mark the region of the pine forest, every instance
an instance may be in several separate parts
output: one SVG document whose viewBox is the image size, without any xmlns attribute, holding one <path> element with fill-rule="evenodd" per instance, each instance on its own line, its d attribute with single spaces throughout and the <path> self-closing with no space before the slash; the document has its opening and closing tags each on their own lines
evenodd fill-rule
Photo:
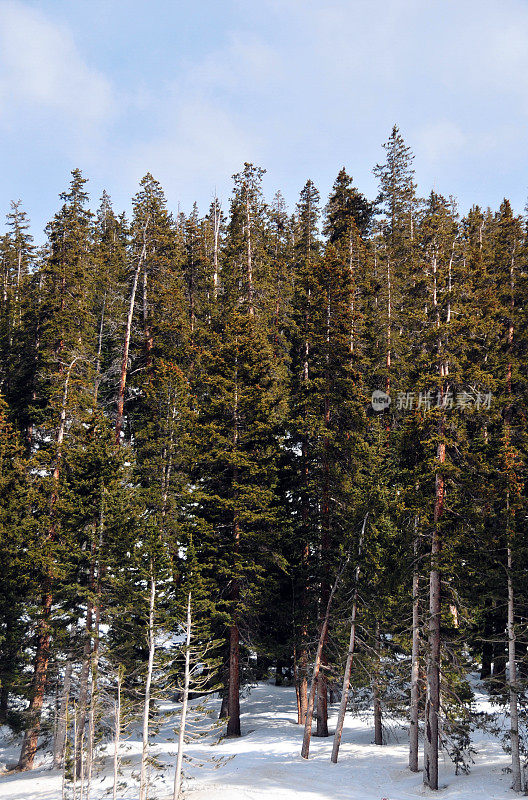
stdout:
<svg viewBox="0 0 528 800">
<path fill-rule="evenodd" d="M 215 729 L 218 776 L 223 768 L 222 742 L 233 740 L 234 754 L 250 734 L 242 706 L 260 684 L 290 689 L 299 765 L 314 757 L 314 745 L 328 741 L 322 775 L 331 783 L 351 719 L 369 717 L 368 735 L 381 759 L 397 728 L 403 733 L 410 771 L 431 790 L 442 789 L 441 769 L 463 777 L 480 764 L 473 738 L 483 729 L 498 737 L 507 762 L 506 785 L 523 794 L 528 776 L 528 484 L 528 218 L 517 213 L 506 198 L 497 209 L 475 206 L 462 215 L 453 197 L 417 195 L 413 153 L 395 125 L 374 168 L 379 193 L 368 199 L 343 167 L 326 199 L 308 178 L 294 207 L 263 194 L 264 168 L 246 162 L 233 178 L 230 198 L 213 197 L 207 213 L 169 209 L 161 184 L 149 173 L 141 180 L 127 215 L 114 208 L 109 194 L 93 199 L 84 173 L 74 168 L 41 241 L 22 202 L 12 202 L 0 240 L 0 722 L 17 752 L 3 772 L 32 774 L 43 762 L 60 777 L 60 794 L 46 798 L 177 798 L 191 789 L 188 747 Z M 174 733 L 174 757 L 164 764 L 154 746 L 169 709 Z M 127 773 L 132 731 L 139 744 Z M 494 712 L 483 711 L 478 699 L 485 692 Z M 347 754 L 351 782 L 356 762 Z"/>
</svg>

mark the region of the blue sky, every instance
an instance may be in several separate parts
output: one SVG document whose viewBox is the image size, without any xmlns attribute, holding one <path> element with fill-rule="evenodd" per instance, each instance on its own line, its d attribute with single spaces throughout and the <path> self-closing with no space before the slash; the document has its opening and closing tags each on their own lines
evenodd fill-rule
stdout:
<svg viewBox="0 0 528 800">
<path fill-rule="evenodd" d="M 279 187 L 292 206 L 305 180 L 311 176 L 325 198 L 340 166 L 346 167 L 361 190 L 373 198 L 377 190 L 371 167 L 384 156 L 381 147 L 395 121 L 414 152 L 419 189 L 456 195 L 463 211 L 473 202 L 496 207 L 506 195 L 521 212 L 528 196 L 528 0 L 201 0 L 178 2 L 127 0 L 0 0 L 0 215 L 8 210 L 10 200 L 21 198 L 37 234 L 58 207 L 58 193 L 68 184 L 70 169 L 79 165 L 87 175 L 94 206 L 104 187 L 111 193 L 116 209 L 128 209 L 141 175 L 150 170 L 164 186 L 170 205 L 188 211 L 194 199 L 205 211 L 215 191 L 227 201 L 232 175 L 248 160 L 266 167 L 265 190 L 270 198 Z"/>
</svg>

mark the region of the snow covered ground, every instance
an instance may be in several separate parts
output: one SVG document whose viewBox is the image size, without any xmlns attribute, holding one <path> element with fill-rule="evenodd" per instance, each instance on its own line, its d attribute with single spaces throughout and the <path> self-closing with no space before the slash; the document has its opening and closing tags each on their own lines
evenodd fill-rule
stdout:
<svg viewBox="0 0 528 800">
<path fill-rule="evenodd" d="M 443 788 L 436 794 L 423 787 L 421 773 L 411 774 L 407 769 L 407 738 L 405 729 L 391 730 L 388 744 L 382 747 L 373 744 L 371 719 L 347 716 L 338 765 L 330 763 L 332 740 L 312 738 L 309 762 L 300 757 L 302 730 L 296 723 L 294 688 L 259 684 L 242 702 L 242 738 L 237 740 L 219 740 L 219 730 L 189 747 L 190 752 L 204 763 L 192 769 L 192 778 L 185 783 L 188 800 L 327 800 L 407 800 L 433 796 L 447 800 L 505 800 L 516 796 L 510 789 L 510 775 L 503 770 L 508 766 L 508 757 L 497 740 L 478 731 L 474 735 L 475 763 L 470 774 L 455 776 L 453 766 L 446 758 L 442 761 L 440 781 Z M 0 800 L 61 800 L 61 781 L 59 773 L 50 771 L 48 755 L 42 754 L 40 767 L 29 773 L 10 773 L 0 776 Z M 166 765 L 164 779 L 150 795 L 164 800 L 170 797 L 176 748 L 172 724 L 168 721 L 155 739 L 153 750 Z M 108 769 L 95 778 L 90 800 L 108 797 L 110 765 L 109 757 Z M 0 742 L 0 763 L 16 761 L 19 743 L 7 741 L 5 735 Z M 119 794 L 119 800 L 137 800 L 137 784 L 131 782 L 127 790 Z M 127 757 L 137 759 L 140 747 L 139 739 L 134 737 L 127 742 L 130 747 Z M 491 711 L 484 695 L 477 695 L 478 710 Z M 213 760 L 221 757 L 224 764 L 216 768 Z M 335 725 L 336 713 L 334 708 L 329 727 Z M 168 707 L 177 713 L 178 705 Z"/>
</svg>

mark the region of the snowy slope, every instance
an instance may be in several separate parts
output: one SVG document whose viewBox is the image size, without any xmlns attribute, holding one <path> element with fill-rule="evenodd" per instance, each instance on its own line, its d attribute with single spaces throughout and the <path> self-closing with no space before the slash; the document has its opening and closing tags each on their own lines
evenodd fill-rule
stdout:
<svg viewBox="0 0 528 800">
<path fill-rule="evenodd" d="M 442 789 L 436 794 L 423 787 L 421 774 L 413 775 L 407 771 L 407 743 L 405 730 L 391 731 L 389 744 L 380 748 L 372 743 L 373 733 L 369 719 L 347 717 L 338 765 L 330 763 L 332 740 L 312 738 L 310 760 L 305 762 L 299 755 L 302 736 L 302 729 L 295 724 L 295 689 L 259 684 L 242 703 L 242 739 L 218 741 L 218 732 L 192 745 L 190 752 L 205 762 L 202 767 L 193 769 L 193 777 L 186 785 L 186 793 L 190 800 L 291 800 L 405 800 L 433 796 L 450 800 L 505 800 L 516 796 L 509 788 L 510 776 L 503 771 L 509 762 L 498 741 L 477 731 L 474 744 L 477 753 L 471 774 L 455 776 L 449 760 L 443 760 L 440 778 Z M 61 781 L 58 773 L 50 772 L 44 765 L 29 773 L 3 775 L 0 779 L 0 800 L 61 800 Z M 168 740 L 174 736 L 171 724 L 167 723 L 158 736 L 153 749 L 167 766 L 163 781 L 151 797 L 169 798 L 176 745 Z M 91 800 L 103 798 L 111 783 L 99 775 L 94 783 Z M 17 748 L 3 741 L 0 750 L 0 762 L 16 761 Z M 139 738 L 132 738 L 127 756 L 137 760 L 140 747 Z M 133 782 L 120 799 L 138 798 Z M 211 758 L 226 757 L 223 766 L 215 768 Z M 490 710 L 484 696 L 479 698 L 479 710 Z M 335 721 L 335 713 L 330 719 L 330 729 Z M 177 713 L 178 705 L 169 707 Z"/>
</svg>

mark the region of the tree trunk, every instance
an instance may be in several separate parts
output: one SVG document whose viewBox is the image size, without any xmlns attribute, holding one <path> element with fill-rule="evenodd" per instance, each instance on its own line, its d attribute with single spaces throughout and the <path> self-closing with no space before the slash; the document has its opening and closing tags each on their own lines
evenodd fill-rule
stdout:
<svg viewBox="0 0 528 800">
<path fill-rule="evenodd" d="M 96 363 L 96 372 L 94 384 L 94 406 L 97 406 L 98 393 L 101 380 L 101 361 L 105 313 L 106 303 L 106 291 L 103 297 L 103 301 L 98 337 L 98 343 Z"/>
<path fill-rule="evenodd" d="M 47 679 L 47 671 L 49 658 L 50 636 L 50 622 L 52 602 L 51 581 L 46 580 L 47 590 L 43 596 L 37 643 L 32 686 L 32 693 L 28 713 L 28 723 L 25 733 L 17 769 L 24 770 L 32 769 L 37 749 L 43 703 Z"/>
<path fill-rule="evenodd" d="M 411 665 L 410 710 L 409 751 L 409 769 L 413 772 L 418 772 L 418 745 L 419 723 L 419 699 L 420 645 L 420 613 L 419 590 L 419 568 L 418 564 L 419 548 L 419 541 L 417 533 L 417 517 L 415 519 L 414 558 L 412 592 L 412 642 Z"/>
<path fill-rule="evenodd" d="M 122 669 L 119 667 L 117 682 L 117 699 L 114 706 L 114 748 L 113 771 L 113 792 L 112 796 L 113 800 L 117 800 L 117 793 L 120 759 L 121 718 L 121 694 L 123 674 Z"/>
<path fill-rule="evenodd" d="M 519 717 L 518 699 L 519 689 L 517 674 L 516 649 L 515 610 L 513 578 L 512 532 L 510 526 L 510 492 L 509 487 L 506 493 L 506 523 L 508 582 L 507 580 L 508 596 L 507 627 L 508 643 L 509 699 L 510 711 L 510 741 L 512 761 L 512 790 L 519 792 L 524 789 L 522 769 L 520 756 Z M 512 253 L 510 265 L 510 316 L 507 339 L 510 358 L 507 367 L 507 392 L 510 400 L 512 393 L 512 370 L 511 353 L 514 337 L 515 280 L 514 267 L 515 248 Z M 511 403 L 505 408 L 504 427 L 505 443 L 510 444 Z"/>
<path fill-rule="evenodd" d="M 300 636 L 297 684 L 298 700 L 298 724 L 305 724 L 308 699 L 308 629 L 307 625 L 308 605 L 308 588 L 306 578 L 309 554 L 309 546 L 305 545 L 302 552 L 301 565 L 302 571 L 300 597 Z M 309 518 L 309 508 L 308 489 L 309 485 L 307 455 L 307 444 L 306 437 L 303 437 L 302 450 L 302 466 L 303 484 L 301 500 L 301 516 L 304 536 L 307 537 L 310 523 Z M 303 381 L 308 381 L 308 354 L 309 348 L 307 340 L 305 346 L 305 360 L 303 376 Z M 305 406 L 305 417 L 307 411 Z"/>
<path fill-rule="evenodd" d="M 74 702 L 73 731 L 73 764 L 75 765 L 77 761 L 77 748 L 76 750 L 77 742 L 77 708 Z M 77 773 L 75 767 L 73 770 L 72 782 L 73 798 L 77 798 Z M 66 758 L 65 763 L 64 769 L 66 769 Z"/>
<path fill-rule="evenodd" d="M 241 737 L 240 718 L 240 639 L 237 616 L 240 593 L 240 589 L 238 577 L 233 577 L 231 589 L 232 611 L 232 619 L 229 631 L 229 672 L 228 695 L 228 721 L 226 735 L 230 737 Z M 233 408 L 233 445 L 236 450 L 238 443 L 238 350 L 235 365 L 235 390 Z M 235 504 L 233 523 L 233 545 L 235 552 L 238 552 L 240 539 L 240 530 L 238 512 Z M 235 465 L 232 482 L 236 485 L 238 480 L 238 469 Z M 251 261 L 250 257 L 251 251 L 249 243 L 248 256 L 248 270 L 250 267 Z"/>
<path fill-rule="evenodd" d="M 304 644 L 301 651 L 298 670 L 298 724 L 304 725 L 306 720 L 307 707 L 308 703 L 308 682 L 307 678 L 308 660 L 308 655 L 306 645 Z"/>
<path fill-rule="evenodd" d="M 249 193 L 246 187 L 246 220 L 247 242 L 247 268 L 248 290 L 248 298 L 249 314 L 251 318 L 254 314 L 253 295 L 254 294 L 253 283 L 252 249 L 251 232 L 251 220 L 249 200 Z"/>
<path fill-rule="evenodd" d="M 240 660 L 239 655 L 239 631 L 237 623 L 235 618 L 230 628 L 229 649 L 229 675 L 228 698 L 228 714 L 227 737 L 240 737 L 241 733 L 240 720 L 240 685 L 239 664 Z"/>
<path fill-rule="evenodd" d="M 8 687 L 4 685 L 0 689 L 0 724 L 5 724 L 7 720 L 8 712 L 9 691 Z"/>
<path fill-rule="evenodd" d="M 518 698 L 518 686 L 516 660 L 516 639 L 514 613 L 514 595 L 512 579 L 512 552 L 511 545 L 509 541 L 507 554 L 508 564 L 508 654 L 509 689 L 510 723 L 510 739 L 512 766 L 512 789 L 517 792 L 523 791 L 522 771 L 520 757 Z"/>
<path fill-rule="evenodd" d="M 70 722 L 69 715 L 69 708 L 67 703 L 65 710 L 64 725 L 65 723 L 65 734 L 62 752 L 60 756 L 61 763 L 62 767 L 61 786 L 61 800 L 65 800 L 66 794 L 66 770 L 65 766 L 66 756 L 66 751 L 68 739 L 68 731 Z"/>
<path fill-rule="evenodd" d="M 66 738 L 67 716 L 71 686 L 72 664 L 71 659 L 68 659 L 65 666 L 64 677 L 57 723 L 56 733 L 54 741 L 53 754 L 53 768 L 58 769 L 63 766 L 63 762 Z"/>
<path fill-rule="evenodd" d="M 99 653 L 101 609 L 101 581 L 103 570 L 103 566 L 99 560 L 96 585 L 94 584 L 96 591 L 96 597 L 94 609 L 94 621 L 93 642 L 91 666 L 91 690 L 88 720 L 87 765 L 87 787 L 86 800 L 89 800 L 90 794 L 94 755 L 96 714 L 99 697 Z M 99 553 L 102 549 L 104 528 L 104 488 L 102 489 L 99 522 Z"/>
<path fill-rule="evenodd" d="M 151 327 L 149 322 L 148 303 L 148 293 L 147 289 L 148 279 L 147 270 L 144 268 L 143 275 L 143 307 L 142 311 L 143 315 L 144 337 L 145 342 L 146 364 L 147 373 L 150 374 L 152 370 L 152 361 L 153 337 Z"/>
<path fill-rule="evenodd" d="M 219 234 L 221 218 L 221 212 L 216 198 L 215 197 L 214 206 L 214 213 L 213 230 L 214 238 L 213 261 L 213 294 L 215 302 L 217 301 L 218 297 L 219 275 L 219 264 L 218 260 L 219 244 Z"/>
<path fill-rule="evenodd" d="M 359 558 L 361 554 L 368 514 L 368 511 L 364 518 L 359 544 L 358 553 L 358 560 L 355 571 L 354 591 L 351 615 L 349 645 L 342 686 L 342 692 L 337 724 L 334 739 L 331 760 L 333 763 L 337 763 L 342 734 L 350 689 L 350 682 L 353 659 L 355 651 L 356 625 L 357 605 L 360 569 Z"/>
<path fill-rule="evenodd" d="M 117 409 L 115 431 L 116 441 L 119 443 L 123 425 L 124 413 L 124 403 L 126 383 L 128 368 L 128 359 L 132 326 L 137 288 L 139 276 L 143 262 L 146 256 L 146 235 L 149 222 L 148 216 L 143 231 L 143 246 L 135 270 L 133 280 L 126 326 L 120 374 L 120 380 L 117 399 Z"/>
<path fill-rule="evenodd" d="M 309 694 L 301 756 L 308 760 L 312 727 L 313 713 L 315 700 L 315 696 L 321 664 L 321 658 L 324 645 L 327 635 L 331 608 L 332 602 L 340 580 L 348 559 L 343 564 L 338 572 L 328 598 L 325 615 L 322 622 L 317 650 L 313 668 L 311 685 Z"/>
<path fill-rule="evenodd" d="M 186 643 L 185 659 L 184 684 L 180 722 L 180 727 L 178 737 L 178 748 L 176 769 L 174 783 L 173 800 L 178 800 L 181 793 L 183 754 L 185 739 L 185 731 L 187 711 L 189 695 L 190 675 L 190 651 L 191 629 L 192 622 L 191 615 L 191 594 L 189 591 L 187 606 Z"/>
<path fill-rule="evenodd" d="M 150 586 L 149 609 L 148 632 L 149 651 L 147 672 L 145 686 L 142 731 L 142 750 L 140 776 L 140 783 L 139 800 L 147 800 L 148 782 L 147 764 L 149 752 L 149 725 L 151 694 L 151 687 L 153 672 L 155 652 L 154 619 L 154 613 L 156 590 L 156 582 L 154 577 L 153 566 L 151 561 L 150 570 Z"/>
<path fill-rule="evenodd" d="M 295 642 L 294 638 L 293 653 L 293 677 L 296 695 L 297 719 L 297 724 L 300 724 L 301 715 L 300 692 L 299 665 L 298 664 Z M 295 631 L 295 624 L 294 627 L 294 633 Z"/>
<path fill-rule="evenodd" d="M 324 738 L 329 736 L 328 725 L 328 682 L 326 676 L 320 671 L 318 676 L 317 687 L 317 700 L 316 723 L 316 736 Z M 324 666 L 325 660 L 323 656 L 321 656 L 321 666 Z"/>
<path fill-rule="evenodd" d="M 372 685 L 373 695 L 373 709 L 374 723 L 375 745 L 383 745 L 382 711 L 379 684 L 379 674 L 380 664 L 379 660 L 380 646 L 380 627 L 378 619 L 375 628 L 375 645 L 377 658 L 377 662 L 374 668 Z"/>
<path fill-rule="evenodd" d="M 424 782 L 433 790 L 438 790 L 439 720 L 440 698 L 440 655 L 441 633 L 441 575 L 438 561 L 441 550 L 441 540 L 439 522 L 443 513 L 444 495 L 444 479 L 442 473 L 437 473 L 436 478 L 434 521 L 432 537 L 431 554 L 429 621 L 429 652 L 427 676 L 426 731 L 425 730 L 426 745 L 424 752 Z M 445 460 L 445 443 L 440 442 L 438 446 L 437 457 L 439 464 L 443 464 Z"/>
<path fill-rule="evenodd" d="M 373 707 L 375 743 L 377 745 L 384 745 L 383 737 L 382 716 L 381 702 L 378 683 L 374 682 L 373 687 Z"/>
<path fill-rule="evenodd" d="M 330 547 L 330 505 L 329 448 L 328 433 L 324 438 L 324 472 L 322 506 L 321 547 L 321 556 L 323 571 L 323 576 L 321 588 L 321 603 L 322 609 L 326 607 L 329 596 L 328 565 L 327 560 Z M 326 677 L 321 670 L 318 675 L 317 688 L 317 712 L 316 717 L 317 721 L 316 732 L 316 737 L 328 737 L 328 690 Z M 328 393 L 325 399 L 324 422 L 328 430 L 330 422 L 330 403 Z M 321 657 L 321 669 L 326 662 L 324 651 L 328 630 L 326 629 L 325 638 L 322 644 Z M 327 342 L 329 342 L 329 321 L 330 309 L 328 303 L 327 316 Z M 329 387 L 329 377 L 327 368 L 326 378 L 327 387 Z"/>
<path fill-rule="evenodd" d="M 227 679 L 226 684 L 223 690 L 221 706 L 219 714 L 219 719 L 227 719 L 229 714 L 228 708 L 229 702 L 229 682 Z"/>
<path fill-rule="evenodd" d="M 485 608 L 484 613 L 482 637 L 482 643 L 480 679 L 484 681 L 491 679 L 492 674 L 493 656 L 493 632 L 494 628 L 493 623 L 493 618 L 489 610 Z"/>
<path fill-rule="evenodd" d="M 76 767 L 78 776 L 80 776 L 83 762 L 83 749 L 81 745 L 81 740 L 84 735 L 85 729 L 88 706 L 88 686 L 90 675 L 90 669 L 92 658 L 92 620 L 93 614 L 91 601 L 88 601 L 86 622 L 85 637 L 82 662 L 79 680 L 78 713 L 77 736 L 76 751 L 77 749 L 77 762 Z"/>
</svg>

